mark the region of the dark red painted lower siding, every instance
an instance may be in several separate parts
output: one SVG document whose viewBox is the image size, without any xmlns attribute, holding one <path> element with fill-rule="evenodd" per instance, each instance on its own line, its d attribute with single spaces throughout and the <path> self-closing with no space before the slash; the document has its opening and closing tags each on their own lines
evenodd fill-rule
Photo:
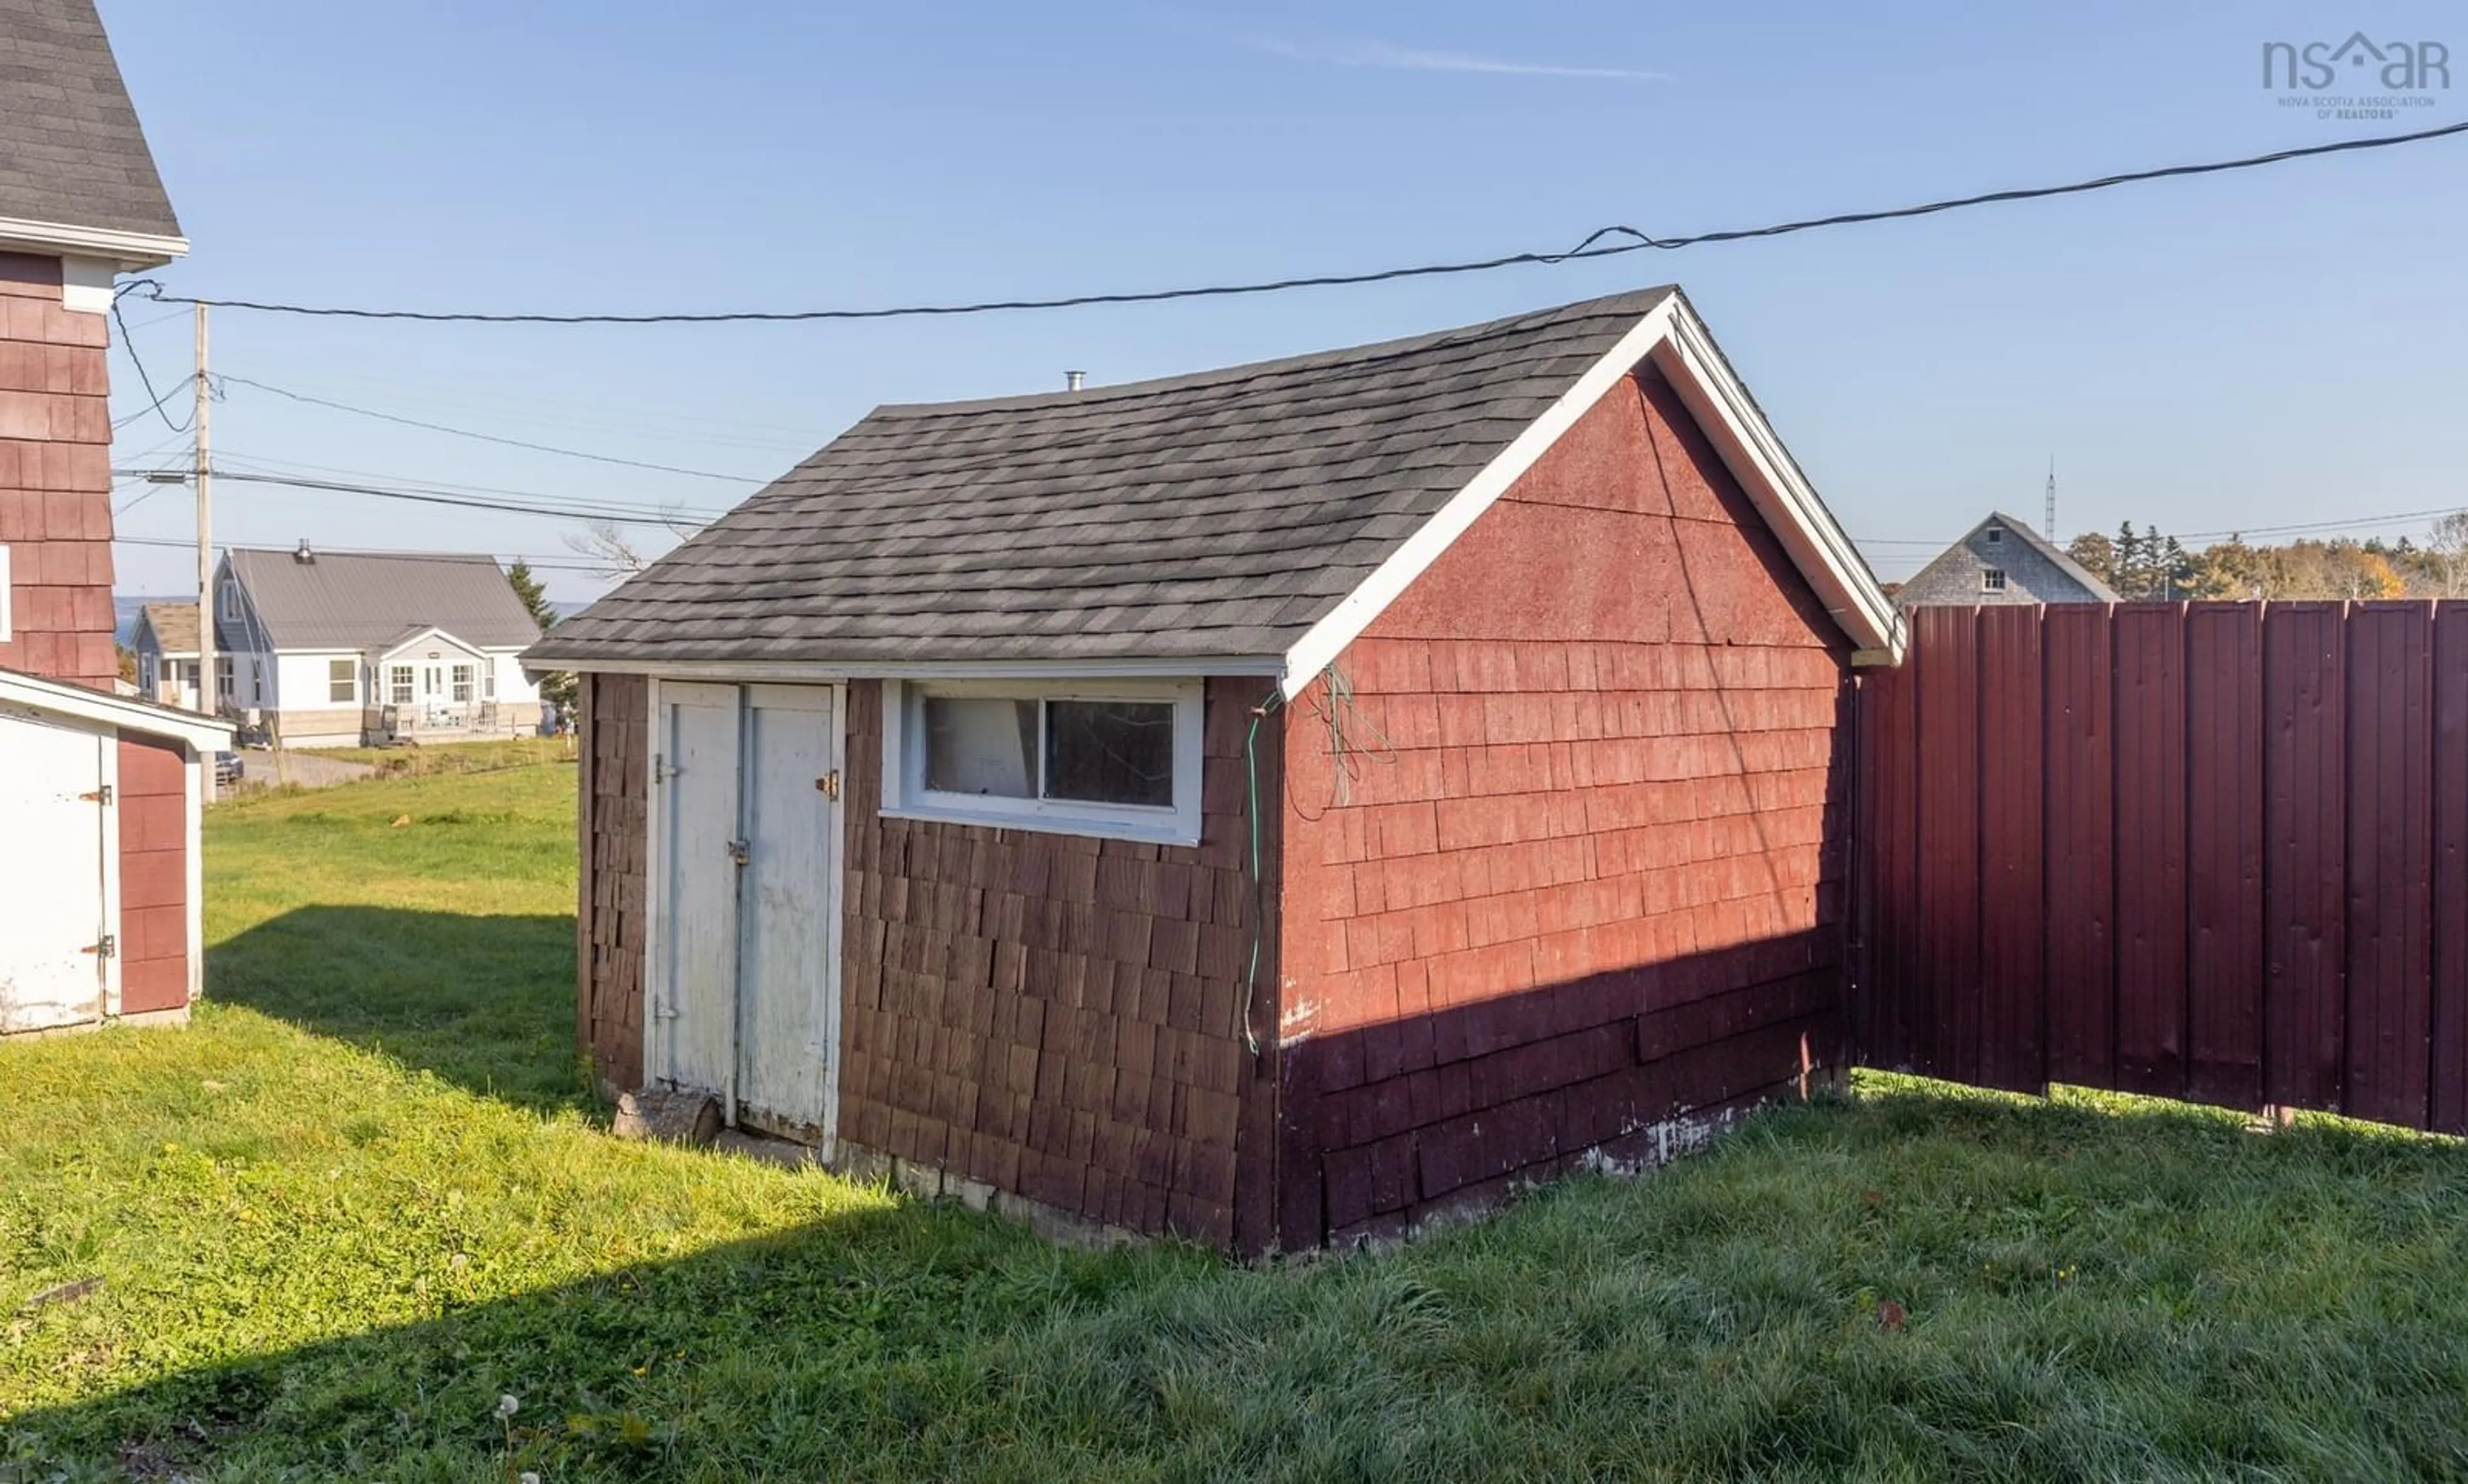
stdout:
<svg viewBox="0 0 2468 1484">
<path fill-rule="evenodd" d="M 1288 1247 L 1403 1230 L 1428 1215 L 1494 1202 L 1514 1185 L 1599 1159 L 1649 1162 L 1693 1127 L 1793 1084 L 1832 1056 L 1840 1020 L 1847 803 L 1846 654 L 1829 621 L 1665 385 L 1649 377 L 1615 389 L 1474 525 L 1288 711 L 1283 1004 L 1288 1048 L 1281 1096 L 1280 1238 Z"/>
<path fill-rule="evenodd" d="M 953 1172 L 1093 1221 L 1229 1247 L 1261 1245 L 1268 1215 L 1266 1122 L 1259 1106 L 1274 1084 L 1244 1041 L 1245 980 L 1255 934 L 1243 746 L 1250 710 L 1268 689 L 1262 680 L 1214 680 L 1206 687 L 1202 842 L 1188 848 L 880 817 L 881 687 L 873 681 L 849 686 L 840 1136 L 870 1149 Z M 1261 774 L 1264 797 L 1275 797 L 1274 727 Z M 1255 1015 L 1269 1024 L 1264 969 Z"/>
<path fill-rule="evenodd" d="M 178 1009 L 189 1003 L 188 768 L 181 745 L 123 733 L 118 742 L 117 809 L 119 823 L 121 921 L 119 935 L 122 1014 L 136 1014 Z"/>
</svg>

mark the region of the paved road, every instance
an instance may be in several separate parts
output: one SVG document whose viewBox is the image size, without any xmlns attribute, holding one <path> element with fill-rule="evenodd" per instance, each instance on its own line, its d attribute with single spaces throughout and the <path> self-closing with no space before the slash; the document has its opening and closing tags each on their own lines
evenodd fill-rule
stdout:
<svg viewBox="0 0 2468 1484">
<path fill-rule="evenodd" d="M 306 788 L 321 788 L 374 776 L 378 770 L 366 764 L 327 757 L 311 751 L 286 750 L 279 772 L 273 753 L 269 749 L 252 748 L 241 751 L 243 787 L 254 786 L 273 787 L 278 781 Z"/>
</svg>

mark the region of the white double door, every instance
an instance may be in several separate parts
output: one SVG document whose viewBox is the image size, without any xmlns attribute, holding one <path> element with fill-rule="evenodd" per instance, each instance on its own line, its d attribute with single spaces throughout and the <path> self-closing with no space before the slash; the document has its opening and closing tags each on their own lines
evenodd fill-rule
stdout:
<svg viewBox="0 0 2468 1484">
<path fill-rule="evenodd" d="M 837 1090 L 839 881 L 841 857 L 839 696 L 836 687 L 663 682 L 658 685 L 653 802 L 661 900 L 646 1060 L 655 1079 L 721 1093 L 731 1121 L 829 1147 L 835 1131 Z"/>
</svg>

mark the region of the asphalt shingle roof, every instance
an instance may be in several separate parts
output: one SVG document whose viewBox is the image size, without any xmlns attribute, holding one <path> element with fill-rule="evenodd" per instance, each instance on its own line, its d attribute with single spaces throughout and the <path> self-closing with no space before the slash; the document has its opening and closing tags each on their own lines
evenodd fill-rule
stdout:
<svg viewBox="0 0 2468 1484">
<path fill-rule="evenodd" d="M 0 217 L 173 238 L 181 234 L 92 0 L 0 0 Z"/>
<path fill-rule="evenodd" d="M 491 556 L 468 554 L 364 555 L 320 553 L 304 562 L 291 551 L 233 549 L 226 557 L 274 648 L 286 651 L 366 650 L 433 626 L 480 648 L 510 648 L 537 640 L 539 628 Z"/>
<path fill-rule="evenodd" d="M 151 628 L 159 651 L 168 655 L 195 655 L 199 649 L 198 608 L 195 603 L 147 603 L 142 609 L 143 620 Z"/>
<path fill-rule="evenodd" d="M 813 456 L 545 637 L 526 657 L 544 662 L 767 660 L 899 661 L 1213 657 L 1280 653 L 1330 610 L 1674 289 L 1661 286 L 1392 342 L 1139 383 L 995 400 L 880 407 Z"/>
</svg>

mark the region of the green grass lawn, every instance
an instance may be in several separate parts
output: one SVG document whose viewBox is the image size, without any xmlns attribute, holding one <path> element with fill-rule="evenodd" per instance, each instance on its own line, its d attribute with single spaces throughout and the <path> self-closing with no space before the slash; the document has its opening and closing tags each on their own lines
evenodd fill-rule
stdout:
<svg viewBox="0 0 2468 1484">
<path fill-rule="evenodd" d="M 2256 1135 L 2227 1116 L 2070 1096 L 2045 1105 L 1871 1078 L 1853 1101 L 1767 1113 L 1703 1154 L 1641 1182 L 1569 1181 L 1497 1219 L 1386 1254 L 1246 1270 L 1171 1245 L 1102 1254 L 1061 1251 L 994 1220 L 734 1158 L 615 1142 L 601 1130 L 572 1055 L 570 768 L 371 781 L 219 805 L 208 817 L 213 1002 L 188 1031 L 114 1032 L 0 1048 L 0 1478 L 511 1480 L 972 1477 L 1002 1479 L 2403 1479 L 2468 1476 L 2468 1155 L 2454 1146 L 2320 1122 Z M 92 1278 L 84 1297 L 34 1302 L 54 1286 Z"/>
</svg>

